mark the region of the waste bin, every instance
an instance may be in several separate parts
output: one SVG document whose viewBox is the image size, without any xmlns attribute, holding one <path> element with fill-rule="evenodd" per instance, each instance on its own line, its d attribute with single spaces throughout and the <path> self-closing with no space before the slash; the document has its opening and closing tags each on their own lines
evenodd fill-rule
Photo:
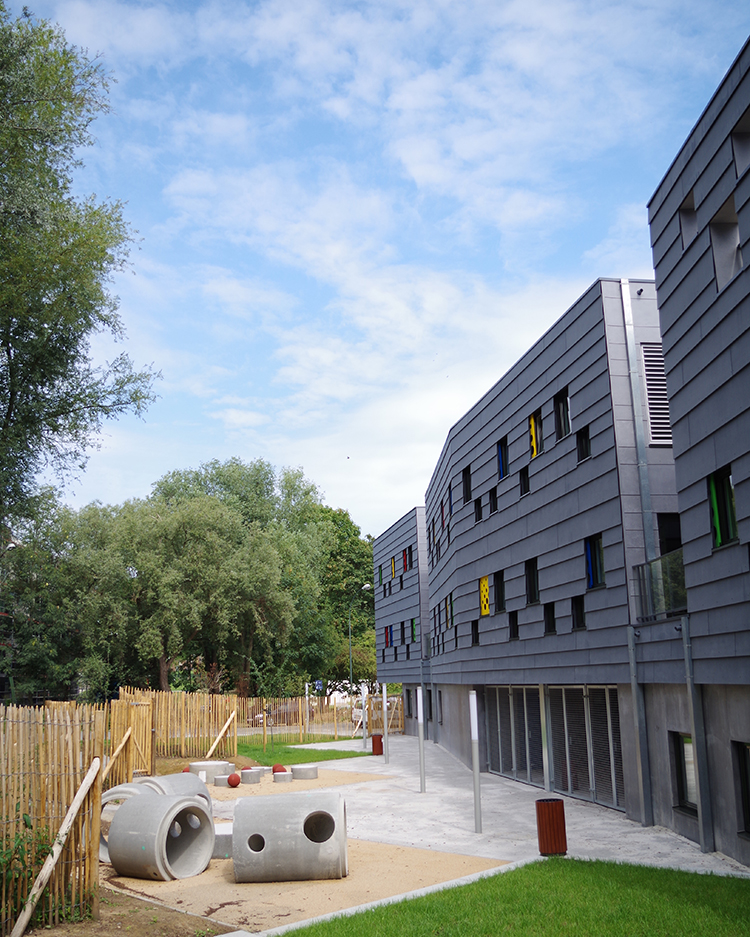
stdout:
<svg viewBox="0 0 750 937">
<path fill-rule="evenodd" d="M 558 798 L 543 798 L 536 800 L 536 813 L 538 832 L 539 851 L 541 855 L 547 856 L 554 855 L 565 855 L 567 851 L 567 846 L 564 809 L 564 802 Z"/>
<path fill-rule="evenodd" d="M 383 755 L 383 736 L 380 734 L 375 734 L 371 736 L 372 742 L 372 755 Z"/>
</svg>

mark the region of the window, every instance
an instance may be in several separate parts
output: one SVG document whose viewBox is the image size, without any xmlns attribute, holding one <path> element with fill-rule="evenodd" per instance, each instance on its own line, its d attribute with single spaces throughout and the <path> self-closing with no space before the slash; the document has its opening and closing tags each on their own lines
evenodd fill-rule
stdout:
<svg viewBox="0 0 750 937">
<path fill-rule="evenodd" d="M 404 580 L 403 575 L 402 573 L 399 577 L 400 586 L 400 590 L 403 590 L 404 586 Z"/>
<path fill-rule="evenodd" d="M 497 444 L 498 474 L 498 478 L 501 479 L 505 478 L 509 473 L 508 446 L 507 436 L 501 439 Z"/>
<path fill-rule="evenodd" d="M 471 500 L 472 496 L 471 479 L 471 470 L 469 465 L 462 470 L 462 478 L 463 498 L 464 504 L 468 504 Z"/>
<path fill-rule="evenodd" d="M 682 546 L 681 537 L 681 532 L 680 517 L 678 513 L 658 513 L 657 518 L 660 556 L 672 552 L 678 549 Z"/>
<path fill-rule="evenodd" d="M 416 622 L 415 618 L 411 618 L 411 642 L 416 644 Z"/>
<path fill-rule="evenodd" d="M 665 368 L 662 347 L 660 343 L 645 343 L 641 345 L 642 351 L 650 436 L 650 444 L 672 446 L 672 430 L 670 420 Z"/>
<path fill-rule="evenodd" d="M 489 510 L 490 514 L 496 513 L 498 509 L 497 492 L 497 487 L 495 486 L 489 489 Z"/>
<path fill-rule="evenodd" d="M 405 635 L 405 623 L 403 620 L 400 624 L 400 641 L 401 645 L 406 644 Z"/>
<path fill-rule="evenodd" d="M 452 516 L 453 509 L 452 487 L 449 483 L 448 488 L 448 498 L 449 512 L 449 516 Z"/>
<path fill-rule="evenodd" d="M 528 466 L 523 466 L 519 471 L 519 483 L 520 495 L 523 496 L 529 493 L 530 489 L 529 472 Z"/>
<path fill-rule="evenodd" d="M 413 567 L 413 550 L 410 544 L 407 549 L 408 568 L 410 571 Z"/>
<path fill-rule="evenodd" d="M 722 546 L 737 539 L 738 534 L 737 529 L 731 468 L 729 464 L 708 477 L 708 495 L 713 543 L 714 548 Z"/>
<path fill-rule="evenodd" d="M 438 723 L 441 724 L 443 723 L 442 692 L 442 690 L 437 690 L 437 713 Z"/>
<path fill-rule="evenodd" d="M 454 649 L 458 649 L 459 644 L 458 635 L 458 625 L 456 625 L 454 629 Z"/>
<path fill-rule="evenodd" d="M 383 586 L 383 598 L 384 600 L 387 596 L 387 586 L 385 583 Z"/>
<path fill-rule="evenodd" d="M 694 239 L 697 234 L 698 229 L 693 190 L 691 190 L 684 200 L 679 210 L 679 218 L 683 252 Z"/>
<path fill-rule="evenodd" d="M 432 720 L 433 716 L 432 701 L 432 692 L 429 688 L 426 691 L 426 716 L 427 720 Z"/>
<path fill-rule="evenodd" d="M 405 548 L 402 552 L 402 558 L 403 570 L 405 573 L 408 569 L 408 556 L 407 551 Z"/>
<path fill-rule="evenodd" d="M 489 585 L 489 576 L 480 577 L 479 583 L 480 613 L 481 616 L 485 616 L 490 614 Z"/>
<path fill-rule="evenodd" d="M 479 620 L 472 620 L 471 625 L 471 642 L 473 646 L 479 645 Z"/>
<path fill-rule="evenodd" d="M 529 417 L 529 433 L 530 457 L 533 459 L 544 451 L 543 427 L 541 410 L 538 410 Z"/>
<path fill-rule="evenodd" d="M 388 626 L 384 626 L 384 647 L 387 648 L 390 646 L 389 639 L 389 630 Z"/>
<path fill-rule="evenodd" d="M 525 574 L 526 596 L 527 604 L 534 604 L 539 602 L 538 561 L 536 557 L 525 561 Z"/>
<path fill-rule="evenodd" d="M 734 160 L 737 178 L 741 176 L 750 165 L 750 108 L 743 115 L 737 123 L 731 135 Z"/>
<path fill-rule="evenodd" d="M 391 579 L 394 579 L 396 575 L 395 557 L 392 557 L 391 562 Z"/>
<path fill-rule="evenodd" d="M 709 225 L 717 288 L 720 292 L 730 282 L 743 266 L 743 260 L 740 246 L 739 227 L 733 196 L 730 197 L 714 217 Z"/>
<path fill-rule="evenodd" d="M 695 757 L 692 736 L 674 733 L 676 779 L 677 783 L 677 801 L 679 806 L 691 812 L 697 812 L 697 791 Z"/>
<path fill-rule="evenodd" d="M 474 500 L 474 512 L 475 522 L 478 522 L 482 520 L 482 504 L 481 497 Z"/>
<path fill-rule="evenodd" d="M 385 649 L 384 647 L 381 651 L 381 663 L 385 664 Z"/>
<path fill-rule="evenodd" d="M 735 742 L 734 745 L 738 763 L 739 773 L 740 795 L 742 810 L 742 831 L 746 833 L 750 833 L 750 744 L 747 743 Z"/>
<path fill-rule="evenodd" d="M 591 448 L 589 426 L 587 425 L 576 432 L 577 461 L 581 462 L 591 457 Z"/>
<path fill-rule="evenodd" d="M 544 634 L 555 634 L 556 632 L 555 607 L 554 602 L 544 603 Z"/>
<path fill-rule="evenodd" d="M 505 594 L 504 571 L 500 570 L 493 574 L 494 595 L 495 605 L 495 613 L 499 613 L 505 610 Z"/>
<path fill-rule="evenodd" d="M 571 597 L 571 608 L 572 630 L 583 630 L 586 628 L 585 619 L 585 607 L 583 594 Z"/>
<path fill-rule="evenodd" d="M 450 524 L 448 524 L 446 528 L 446 530 L 447 546 L 450 547 L 451 541 Z"/>
<path fill-rule="evenodd" d="M 509 640 L 518 640 L 519 636 L 518 617 L 518 610 L 513 610 L 508 613 L 509 635 Z"/>
<path fill-rule="evenodd" d="M 382 565 L 379 565 L 378 575 L 379 577 L 379 585 L 382 585 L 383 581 L 383 578 Z"/>
<path fill-rule="evenodd" d="M 405 689 L 405 705 L 406 715 L 409 719 L 413 717 L 412 690 L 410 689 Z"/>
<path fill-rule="evenodd" d="M 588 538 L 584 542 L 584 547 L 586 567 L 587 589 L 593 589 L 605 585 L 605 580 L 602 537 L 601 533 Z"/>
<path fill-rule="evenodd" d="M 441 516 L 441 529 L 445 529 L 445 513 L 444 502 L 441 498 L 440 508 Z"/>
<path fill-rule="evenodd" d="M 554 396 L 555 435 L 558 441 L 570 434 L 569 399 L 568 388 L 566 387 Z"/>
</svg>

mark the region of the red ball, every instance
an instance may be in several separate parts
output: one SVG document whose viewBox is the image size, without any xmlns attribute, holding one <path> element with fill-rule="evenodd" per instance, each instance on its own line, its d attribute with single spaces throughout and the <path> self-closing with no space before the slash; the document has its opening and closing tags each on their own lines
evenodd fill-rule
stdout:
<svg viewBox="0 0 750 937">
<path fill-rule="evenodd" d="M 190 771 L 190 770 L 189 766 L 187 766 L 182 769 L 182 773 L 189 773 Z"/>
<path fill-rule="evenodd" d="M 272 772 L 273 774 L 278 773 L 285 773 L 286 769 L 283 765 L 279 764 L 275 764 L 272 768 Z"/>
<path fill-rule="evenodd" d="M 241 783 L 241 779 L 240 775 L 236 773 L 233 773 L 228 776 L 227 782 L 229 787 L 236 788 Z"/>
</svg>

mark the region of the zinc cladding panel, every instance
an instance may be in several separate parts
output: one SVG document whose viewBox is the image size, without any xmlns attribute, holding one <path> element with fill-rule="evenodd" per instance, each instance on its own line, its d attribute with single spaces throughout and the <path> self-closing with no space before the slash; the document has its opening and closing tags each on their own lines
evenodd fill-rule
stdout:
<svg viewBox="0 0 750 937">
<path fill-rule="evenodd" d="M 430 576 L 433 601 L 452 589 L 457 620 L 467 632 L 471 618 L 478 618 L 478 578 L 500 568 L 508 570 L 507 607 L 526 612 L 521 569 L 514 577 L 512 567 L 534 554 L 541 554 L 540 569 L 546 551 L 568 536 L 580 545 L 585 536 L 618 525 L 617 482 L 612 452 L 611 413 L 607 416 L 609 431 L 593 446 L 594 458 L 563 472 L 557 458 L 574 439 L 573 434 L 554 446 L 552 427 L 552 398 L 559 386 L 571 385 L 570 374 L 558 376 L 556 369 L 562 359 L 553 341 L 544 347 L 544 359 L 534 370 L 535 375 L 547 374 L 548 387 L 535 390 L 536 400 L 544 394 L 544 411 L 549 432 L 545 432 L 545 452 L 531 463 L 522 456 L 520 463 L 530 465 L 533 493 L 520 502 L 517 484 L 498 489 L 500 511 L 475 526 L 473 518 L 456 532 L 450 554 L 455 563 L 455 572 L 448 576 L 441 575 L 447 567 L 447 553 Z M 511 471 L 515 477 L 519 461 L 514 457 L 513 439 L 525 438 L 527 411 L 535 401 L 521 386 L 521 359 L 512 383 L 515 397 L 508 399 L 516 415 L 515 426 L 509 427 L 507 418 L 493 422 L 486 414 L 486 407 L 476 406 L 472 412 L 483 411 L 486 416 L 473 425 L 465 418 L 443 453 L 461 451 L 455 463 L 456 470 L 469 463 L 478 465 L 478 473 L 472 471 L 472 484 L 481 477 L 483 489 L 497 481 L 492 475 L 496 434 L 508 435 L 511 451 Z M 577 304 L 575 321 L 580 341 L 588 337 L 590 362 L 587 370 L 577 376 L 578 388 L 571 396 L 572 430 L 576 431 L 577 396 L 588 396 L 587 405 L 609 408 L 600 304 L 592 306 L 589 300 Z M 501 650 L 510 654 L 511 645 L 507 643 L 507 615 L 503 614 L 497 626 L 481 621 L 480 648 L 462 645 L 458 652 L 448 651 L 432 664 L 450 680 L 486 672 L 486 656 Z M 524 673 L 531 674 L 536 666 L 563 667 L 565 661 L 554 660 L 555 642 L 549 640 L 532 650 L 523 640 L 514 645 L 521 651 L 503 662 L 503 672 L 507 672 L 510 661 Z M 575 472 L 582 478 L 605 459 L 608 465 L 603 480 L 595 474 L 583 493 L 576 486 Z M 576 360 L 578 348 L 567 340 L 566 329 L 557 329 L 568 360 Z M 569 595 L 560 596 L 556 588 L 552 600 L 569 601 L 571 595 L 583 593 L 581 585 L 574 582 Z M 593 381 L 602 385 L 593 395 L 587 382 L 589 370 Z M 573 488 L 556 499 L 551 494 L 557 486 Z M 530 626 L 543 632 L 540 606 L 537 610 L 539 621 Z M 582 499 L 587 509 L 585 516 L 570 518 L 570 514 L 579 515 Z M 588 656 L 585 649 L 578 659 L 585 668 Z M 592 345 L 590 336 L 598 327 L 602 330 Z M 463 442 L 467 437 L 475 447 L 473 453 Z M 494 399 L 493 403 L 499 410 L 503 401 Z M 490 649 L 484 643 L 501 641 Z M 514 518 L 507 524 L 502 523 L 508 515 Z M 527 400 L 526 406 L 517 404 L 518 399 Z M 571 533 L 559 535 L 568 525 Z M 503 505 L 503 498 L 511 502 L 510 508 Z M 547 477 L 551 490 L 544 492 Z M 514 600 L 515 596 L 522 598 L 520 607 Z M 588 640 L 584 631 L 578 642 Z M 581 318 L 587 319 L 585 328 L 579 323 Z M 590 354 L 591 348 L 598 348 L 598 354 Z M 607 441 L 609 452 L 600 445 Z M 440 467 L 432 478 L 442 474 Z M 431 503 L 431 494 L 428 490 L 427 502 Z M 522 614 L 518 619 L 524 629 Z M 591 510 L 592 503 L 600 507 Z M 566 608 L 563 618 L 570 613 Z M 521 451 L 527 448 L 523 441 Z"/>
</svg>

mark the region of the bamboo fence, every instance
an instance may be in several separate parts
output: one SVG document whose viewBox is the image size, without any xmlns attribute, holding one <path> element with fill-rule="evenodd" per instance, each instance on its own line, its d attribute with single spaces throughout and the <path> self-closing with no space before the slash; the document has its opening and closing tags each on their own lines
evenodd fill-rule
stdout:
<svg viewBox="0 0 750 937">
<path fill-rule="evenodd" d="M 38 708 L 16 707 L 0 708 L 0 937 L 9 934 L 80 785 L 95 756 L 102 757 L 105 737 L 105 713 L 99 708 L 72 704 L 51 704 Z M 35 912 L 35 920 L 50 927 L 66 919 L 78 919 L 88 916 L 98 917 L 98 856 L 101 809 L 101 775 L 98 776 L 76 818 L 64 848 Z"/>
</svg>

